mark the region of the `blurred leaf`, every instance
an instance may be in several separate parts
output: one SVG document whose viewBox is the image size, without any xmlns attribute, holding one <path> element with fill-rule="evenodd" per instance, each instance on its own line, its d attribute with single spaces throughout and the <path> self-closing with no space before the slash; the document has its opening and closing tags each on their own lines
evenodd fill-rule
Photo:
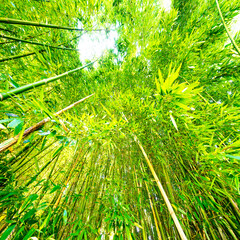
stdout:
<svg viewBox="0 0 240 240">
<path fill-rule="evenodd" d="M 63 216 L 63 220 L 65 226 L 67 223 L 67 211 L 64 209 Z"/>
<path fill-rule="evenodd" d="M 9 123 L 7 127 L 10 128 L 14 128 L 23 123 L 23 120 L 18 118 L 19 119 L 14 119 L 13 121 Z"/>
</svg>

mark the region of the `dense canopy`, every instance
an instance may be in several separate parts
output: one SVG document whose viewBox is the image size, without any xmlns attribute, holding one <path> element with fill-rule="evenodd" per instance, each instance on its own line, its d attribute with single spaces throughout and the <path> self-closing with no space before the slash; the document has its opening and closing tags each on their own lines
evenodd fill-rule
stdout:
<svg viewBox="0 0 240 240">
<path fill-rule="evenodd" d="M 166 1 L 146 0 L 0 0 L 0 189 L 0 239 L 33 240 L 81 239 L 128 240 L 209 239 L 218 240 L 240 239 L 240 95 L 239 91 L 240 83 L 240 34 L 231 34 L 231 22 L 240 12 L 240 0 L 172 0 L 170 9 L 164 8 Z M 93 57 L 84 61 L 78 48 L 84 35 L 95 36 L 97 32 L 109 36 L 112 31 L 118 32 L 114 49 L 107 49 L 99 58 Z M 83 41 L 85 51 L 91 51 Z"/>
</svg>

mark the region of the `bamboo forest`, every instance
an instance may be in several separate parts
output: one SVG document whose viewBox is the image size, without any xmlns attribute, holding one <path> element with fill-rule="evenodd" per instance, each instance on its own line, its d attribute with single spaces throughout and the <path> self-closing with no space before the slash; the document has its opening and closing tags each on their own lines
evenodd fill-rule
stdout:
<svg viewBox="0 0 240 240">
<path fill-rule="evenodd" d="M 0 240 L 191 240 L 240 240 L 240 0 L 32 0 L 0 0 Z"/>
</svg>

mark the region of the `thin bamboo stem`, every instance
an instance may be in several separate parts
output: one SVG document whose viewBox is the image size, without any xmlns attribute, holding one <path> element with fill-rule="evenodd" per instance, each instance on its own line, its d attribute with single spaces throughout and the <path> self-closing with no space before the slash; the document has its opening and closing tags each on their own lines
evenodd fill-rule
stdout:
<svg viewBox="0 0 240 240">
<path fill-rule="evenodd" d="M 153 166 L 150 161 L 142 145 L 138 139 L 136 135 L 134 135 L 134 139 L 136 143 L 137 143 L 141 150 L 148 165 L 156 182 L 164 200 L 166 204 L 170 214 L 174 222 L 179 234 L 181 239 L 183 240 L 187 240 L 187 238 L 179 222 L 177 217 L 169 200 L 161 183 L 153 167 Z"/>
<path fill-rule="evenodd" d="M 37 45 L 46 47 L 58 49 L 63 50 L 78 51 L 78 49 L 69 48 L 63 47 L 54 46 L 47 44 L 40 43 L 26 40 L 14 37 L 8 36 L 1 34 L 0 33 L 0 37 L 7 39 L 13 40 L 26 43 L 34 45 Z"/>
<path fill-rule="evenodd" d="M 219 4 L 218 0 L 216 0 L 216 3 L 218 10 L 220 16 L 223 24 L 227 33 L 228 36 L 233 46 L 240 56 L 240 50 L 237 45 L 233 38 L 232 37 L 230 33 L 223 17 Z"/>
<path fill-rule="evenodd" d="M 24 92 L 37 87 L 44 85 L 62 78 L 70 74 L 78 71 L 82 69 L 87 67 L 87 66 L 91 65 L 98 60 L 95 60 L 85 65 L 69 71 L 53 77 L 46 79 L 41 80 L 37 82 L 25 85 L 15 89 L 11 90 L 8 92 L 4 93 L 0 93 L 0 101 L 2 101 L 10 97 Z"/>
<path fill-rule="evenodd" d="M 22 139 L 26 138 L 29 134 L 37 130 L 41 127 L 46 123 L 50 121 L 50 118 L 48 117 L 39 122 L 35 125 L 25 130 L 22 136 Z M 7 149 L 13 145 L 16 144 L 20 136 L 20 134 L 18 134 L 18 135 L 14 137 L 7 140 L 0 144 L 0 152 L 1 152 Z M 89 98 L 95 94 L 92 94 L 76 102 L 61 110 L 54 114 L 54 116 L 57 116 L 68 110 L 72 108 L 78 104 Z"/>
<path fill-rule="evenodd" d="M 29 52 L 27 53 L 21 54 L 12 56 L 4 57 L 6 58 L 1 58 L 0 61 L 1 62 L 12 60 L 24 57 L 29 56 L 36 54 L 36 52 Z M 46 50 L 42 50 L 38 52 L 40 52 L 40 53 Z"/>
<path fill-rule="evenodd" d="M 147 185 L 145 181 L 145 184 L 147 191 L 150 203 L 151 208 L 153 215 L 156 228 L 158 237 L 159 240 L 163 240 L 162 239 L 158 225 L 157 219 L 156 216 L 154 209 L 154 207 L 152 202 L 150 193 Z"/>
<path fill-rule="evenodd" d="M 5 31 L 10 33 L 14 33 L 15 32 L 4 28 L 2 28 L 0 27 L 1 32 L 2 31 Z"/>
<path fill-rule="evenodd" d="M 66 181 L 65 180 L 65 185 L 60 194 L 58 198 L 53 207 L 53 208 L 57 208 L 57 207 L 59 204 L 63 194 L 72 175 L 73 171 L 74 171 L 80 157 L 82 150 L 83 149 L 81 149 L 78 154 L 78 156 L 77 156 L 75 161 L 74 162 L 73 166 L 72 166 L 69 174 Z"/>
<path fill-rule="evenodd" d="M 45 32 L 42 33 L 42 32 L 36 35 L 32 36 L 33 35 L 26 36 L 25 35 L 23 40 L 31 39 L 41 36 L 45 34 L 47 34 L 51 31 L 50 30 Z M 16 42 L 14 40 L 12 41 L 10 41 L 6 42 L 8 41 L 2 42 L 0 42 L 0 45 L 11 43 Z"/>
<path fill-rule="evenodd" d="M 46 51 L 46 49 L 43 49 L 39 51 L 35 51 L 22 54 L 11 56 L 10 56 L 3 58 L 0 59 L 0 62 L 3 62 L 16 59 L 29 56 L 34 55 L 38 52 L 41 53 Z M 82 35 L 82 34 L 75 37 L 68 41 L 70 42 L 76 39 L 81 37 Z M 65 42 L 58 44 L 56 47 L 64 44 L 68 42 Z"/>
<path fill-rule="evenodd" d="M 0 18 L 0 23 L 12 24 L 23 25 L 33 26 L 42 27 L 50 28 L 61 29 L 75 31 L 87 31 L 87 30 L 79 28 L 70 27 L 57 25 L 51 24 L 46 24 L 37 22 L 21 20 L 17 19 L 5 18 Z M 107 29 L 96 29 L 94 30 L 88 30 L 91 31 L 104 31 Z"/>
</svg>

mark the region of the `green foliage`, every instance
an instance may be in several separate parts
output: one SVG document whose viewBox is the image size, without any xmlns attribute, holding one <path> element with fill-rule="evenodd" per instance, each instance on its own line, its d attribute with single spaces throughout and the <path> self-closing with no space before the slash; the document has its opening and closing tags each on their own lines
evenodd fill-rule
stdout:
<svg viewBox="0 0 240 240">
<path fill-rule="evenodd" d="M 0 17 L 45 24 L 45 27 L 7 23 L 0 20 L 0 36 L 8 36 L 12 39 L 1 38 L 0 63 L 2 71 L 0 77 L 0 93 L 18 90 L 24 86 L 65 73 L 85 65 L 80 62 L 77 47 L 78 40 L 85 32 L 70 31 L 58 28 L 48 28 L 47 24 L 77 28 L 80 21 L 86 31 L 117 28 L 118 36 L 116 43 L 117 53 L 111 49 L 98 60 L 98 64 L 65 76 L 57 81 L 27 90 L 0 102 L 0 135 L 1 143 L 19 135 L 19 142 L 0 154 L 0 239 L 80 239 L 159 239 L 181 239 L 164 199 L 146 161 L 147 156 L 174 210 L 182 228 L 188 239 L 240 239 L 240 218 L 239 205 L 240 180 L 239 149 L 240 116 L 239 73 L 240 59 L 232 44 L 228 44 L 228 37 L 214 1 L 193 0 L 183 1 L 173 0 L 171 11 L 165 11 L 159 1 L 152 0 L 146 1 L 112 0 L 84 1 L 66 0 L 54 1 L 26 1 L 4 0 L 0 12 Z M 223 17 L 228 27 L 240 9 L 239 0 L 219 2 Z M 26 138 L 22 139 L 24 131 L 49 116 L 51 120 Z M 92 97 L 57 117 L 54 113 L 93 93 Z M 145 151 L 145 156 L 133 136 L 138 138 Z M 239 33 L 234 39 L 239 44 Z M 61 48 L 75 49 L 65 51 Z"/>
</svg>

